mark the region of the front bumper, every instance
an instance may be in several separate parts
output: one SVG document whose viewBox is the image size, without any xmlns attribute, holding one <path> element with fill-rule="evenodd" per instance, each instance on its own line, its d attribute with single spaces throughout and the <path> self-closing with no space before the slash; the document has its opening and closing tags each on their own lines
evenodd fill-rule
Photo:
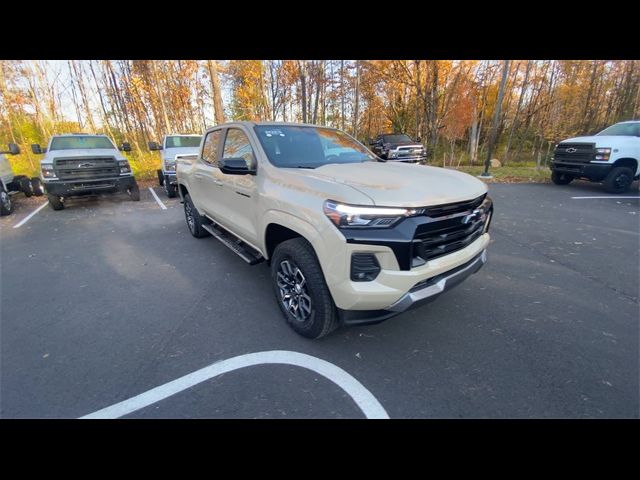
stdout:
<svg viewBox="0 0 640 480">
<path fill-rule="evenodd" d="M 163 171 L 163 175 L 165 183 L 166 181 L 170 185 L 177 185 L 177 179 L 176 172 L 174 171 L 169 172 L 165 171 Z"/>
<path fill-rule="evenodd" d="M 414 163 L 420 163 L 426 161 L 427 159 L 426 155 L 422 155 L 420 156 L 414 156 L 408 157 L 410 156 L 402 157 L 394 157 L 396 158 L 387 157 L 387 162 L 393 162 Z"/>
<path fill-rule="evenodd" d="M 128 189 L 136 185 L 136 181 L 134 175 L 123 175 L 123 176 L 108 178 L 97 180 L 79 180 L 75 181 L 63 180 L 65 181 L 55 180 L 43 181 L 42 183 L 47 193 L 63 197 L 67 197 L 87 195 L 92 195 L 111 192 L 124 192 Z"/>
<path fill-rule="evenodd" d="M 599 164 L 591 163 L 569 162 L 552 162 L 549 168 L 553 171 L 563 174 L 571 175 L 577 178 L 586 178 L 592 181 L 602 181 L 612 169 L 612 164 Z"/>
<path fill-rule="evenodd" d="M 434 300 L 441 294 L 455 287 L 471 275 L 477 272 L 487 262 L 487 252 L 484 248 L 481 253 L 477 255 L 467 262 L 451 270 L 424 280 L 416 285 L 398 300 L 384 309 L 376 310 L 339 310 L 341 321 L 346 325 L 358 325 L 378 323 L 408 310 L 421 306 Z"/>
</svg>

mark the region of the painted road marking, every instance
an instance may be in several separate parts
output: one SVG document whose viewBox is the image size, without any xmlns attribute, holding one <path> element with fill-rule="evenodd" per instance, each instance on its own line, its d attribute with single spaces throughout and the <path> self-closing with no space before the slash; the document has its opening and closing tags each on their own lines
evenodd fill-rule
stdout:
<svg viewBox="0 0 640 480">
<path fill-rule="evenodd" d="M 176 394 L 219 375 L 250 366 L 265 364 L 281 364 L 297 366 L 311 370 L 330 380 L 344 390 L 353 400 L 367 418 L 376 419 L 389 419 L 386 411 L 374 396 L 357 380 L 344 370 L 324 360 L 308 355 L 296 352 L 275 350 L 242 355 L 218 362 L 152 389 L 141 394 L 82 417 L 82 419 L 114 419 L 132 413 Z"/>
<path fill-rule="evenodd" d="M 34 216 L 48 204 L 49 203 L 48 201 L 43 204 L 39 206 L 36 210 L 31 213 L 21 221 L 12 228 L 18 228 L 25 224 L 26 222 Z"/>
<path fill-rule="evenodd" d="M 576 197 L 570 197 L 573 199 L 596 199 L 600 198 L 607 199 L 640 199 L 640 196 L 580 196 Z"/>
<path fill-rule="evenodd" d="M 161 209 L 166 210 L 167 208 L 157 195 L 153 189 L 154 188 L 149 187 L 149 190 L 152 194 L 156 201 L 159 205 Z"/>
</svg>

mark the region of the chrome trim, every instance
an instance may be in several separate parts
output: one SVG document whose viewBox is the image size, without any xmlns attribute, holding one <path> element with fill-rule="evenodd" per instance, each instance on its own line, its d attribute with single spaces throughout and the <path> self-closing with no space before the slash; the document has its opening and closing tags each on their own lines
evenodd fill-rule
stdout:
<svg viewBox="0 0 640 480">
<path fill-rule="evenodd" d="M 463 269 L 443 278 L 434 284 L 413 292 L 409 292 L 404 295 L 397 301 L 385 309 L 386 310 L 399 313 L 403 312 L 416 303 L 437 295 L 458 284 L 467 277 L 476 272 L 487 262 L 487 254 L 486 249 L 468 265 Z"/>
</svg>

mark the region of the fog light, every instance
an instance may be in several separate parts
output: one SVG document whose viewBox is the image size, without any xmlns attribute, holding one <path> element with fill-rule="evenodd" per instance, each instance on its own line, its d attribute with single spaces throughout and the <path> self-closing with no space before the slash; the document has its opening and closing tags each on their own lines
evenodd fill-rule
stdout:
<svg viewBox="0 0 640 480">
<path fill-rule="evenodd" d="M 351 280 L 361 282 L 374 280 L 381 270 L 380 266 L 374 254 L 372 253 L 353 253 L 351 259 Z"/>
</svg>

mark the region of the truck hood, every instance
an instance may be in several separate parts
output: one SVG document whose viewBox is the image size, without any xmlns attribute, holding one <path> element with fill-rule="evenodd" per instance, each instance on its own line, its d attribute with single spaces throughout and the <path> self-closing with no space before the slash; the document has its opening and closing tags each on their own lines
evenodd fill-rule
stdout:
<svg viewBox="0 0 640 480">
<path fill-rule="evenodd" d="M 114 157 L 118 160 L 125 160 L 125 158 L 118 150 L 112 149 L 72 149 L 68 150 L 60 150 L 48 151 L 40 162 L 52 164 L 55 158 L 71 158 L 76 157 L 80 158 L 97 157 Z"/>
<path fill-rule="evenodd" d="M 161 151 L 162 159 L 164 160 L 169 159 L 173 160 L 177 154 L 199 154 L 199 147 L 175 147 L 173 148 L 168 148 Z"/>
<path fill-rule="evenodd" d="M 638 137 L 617 135 L 611 136 L 604 135 L 602 136 L 597 135 L 595 136 L 584 136 L 571 138 L 563 140 L 559 143 L 595 143 L 596 148 L 618 147 L 621 146 L 631 145 L 638 142 Z"/>
<path fill-rule="evenodd" d="M 311 170 L 302 170 L 306 175 L 325 180 L 328 179 L 352 187 L 370 198 L 374 205 L 385 206 L 420 207 L 453 203 L 474 199 L 487 192 L 487 187 L 483 182 L 470 175 L 453 170 L 412 164 L 372 162 L 345 164 L 330 164 Z"/>
</svg>

